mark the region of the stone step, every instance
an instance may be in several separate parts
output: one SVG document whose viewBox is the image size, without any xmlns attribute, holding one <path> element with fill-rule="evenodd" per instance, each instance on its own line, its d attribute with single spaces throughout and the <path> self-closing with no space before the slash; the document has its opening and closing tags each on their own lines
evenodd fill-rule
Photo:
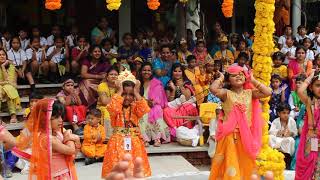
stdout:
<svg viewBox="0 0 320 180">
<path fill-rule="evenodd" d="M 30 99 L 29 101 L 29 96 L 25 96 L 20 98 L 21 103 L 29 103 Z M 55 98 L 55 96 L 53 95 L 41 95 L 45 98 Z"/>
<path fill-rule="evenodd" d="M 36 84 L 36 88 L 38 93 L 44 96 L 52 95 L 56 95 L 61 89 L 63 84 L 61 83 L 59 84 Z M 20 97 L 26 96 L 29 96 L 30 94 L 30 85 L 20 85 L 17 87 Z M 78 85 L 76 84 L 75 84 L 76 86 Z"/>
<path fill-rule="evenodd" d="M 36 84 L 36 89 L 49 88 L 61 88 L 63 84 L 61 83 L 57 84 Z M 18 85 L 17 89 L 19 90 L 24 89 L 29 89 L 31 88 L 30 85 Z"/>
<path fill-rule="evenodd" d="M 16 115 L 19 116 L 23 116 L 25 111 L 25 108 L 22 108 L 19 112 L 18 111 Z M 0 117 L 6 117 L 11 115 L 7 112 L 1 112 L 0 115 Z"/>
</svg>

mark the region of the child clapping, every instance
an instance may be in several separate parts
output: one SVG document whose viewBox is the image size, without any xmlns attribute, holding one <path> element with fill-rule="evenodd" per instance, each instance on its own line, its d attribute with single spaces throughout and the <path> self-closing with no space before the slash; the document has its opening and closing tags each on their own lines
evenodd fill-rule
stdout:
<svg viewBox="0 0 320 180">
<path fill-rule="evenodd" d="M 105 130 L 103 126 L 98 123 L 102 120 L 101 119 L 102 115 L 100 110 L 96 109 L 91 109 L 87 117 L 87 119 L 88 123 L 85 125 L 84 130 L 84 139 L 81 150 L 82 152 L 85 156 L 85 165 L 88 165 L 100 160 L 102 162 L 106 148 L 106 144 L 104 144 L 104 142 L 106 138 Z"/>
</svg>

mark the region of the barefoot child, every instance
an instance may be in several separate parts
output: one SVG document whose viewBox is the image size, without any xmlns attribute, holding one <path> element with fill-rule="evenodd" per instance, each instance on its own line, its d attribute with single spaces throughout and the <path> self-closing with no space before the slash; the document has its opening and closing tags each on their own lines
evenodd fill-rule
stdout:
<svg viewBox="0 0 320 180">
<path fill-rule="evenodd" d="M 228 177 L 231 179 L 250 179 L 252 173 L 256 166 L 256 158 L 260 150 L 262 134 L 262 126 L 261 111 L 258 99 L 270 96 L 271 94 L 271 90 L 248 74 L 245 71 L 241 66 L 232 66 L 227 69 L 226 80 L 223 74 L 220 74 L 220 77 L 213 82 L 210 88 L 211 92 L 222 100 L 223 110 L 218 120 L 218 126 L 216 136 L 217 145 L 215 154 L 212 159 L 211 171 L 209 180 L 214 180 L 220 177 L 227 177 L 232 173 L 233 177 Z M 222 88 L 222 85 L 225 80 L 230 83 L 230 89 Z"/>
<path fill-rule="evenodd" d="M 143 140 L 140 138 L 139 121 L 144 115 L 150 111 L 147 101 L 141 97 L 140 93 L 140 82 L 136 80 L 134 76 L 128 71 L 125 71 L 120 74 L 118 78 L 119 82 L 118 89 L 117 93 L 112 97 L 111 102 L 107 107 L 110 114 L 111 122 L 113 129 L 114 129 L 113 134 L 108 142 L 106 152 L 104 158 L 102 170 L 102 177 L 105 178 L 111 171 L 114 166 L 122 159 L 122 155 L 126 153 L 132 154 L 134 160 L 137 157 L 141 157 L 143 161 L 143 175 L 146 177 L 151 175 L 151 170 L 148 159 Z M 132 169 L 133 162 L 130 160 L 130 169 Z"/>
<path fill-rule="evenodd" d="M 86 108 L 82 103 L 79 96 L 79 92 L 78 90 L 74 88 L 75 82 L 71 79 L 67 79 L 63 84 L 62 90 L 57 94 L 57 99 L 65 106 L 66 116 L 66 120 L 70 122 L 72 124 L 74 131 L 75 134 L 79 135 L 83 135 L 83 124 L 85 123 L 86 109 Z"/>
<path fill-rule="evenodd" d="M 291 158 L 290 156 L 292 156 L 294 152 L 295 142 L 294 138 L 297 134 L 298 132 L 295 120 L 291 117 L 289 115 L 291 109 L 289 105 L 284 103 L 280 103 L 277 108 L 277 113 L 279 117 L 274 120 L 271 125 L 269 132 L 270 136 L 269 137 L 269 143 L 271 147 L 277 149 L 282 152 L 285 153 L 286 157 L 289 156 L 289 161 L 285 163 L 288 169 L 291 163 Z"/>
<path fill-rule="evenodd" d="M 59 101 L 55 101 L 52 99 L 43 99 L 38 101 L 31 113 L 32 122 L 33 124 L 31 132 L 32 136 L 32 153 L 30 163 L 30 168 L 29 179 L 47 180 L 51 179 L 56 180 L 64 179 L 65 180 L 76 180 L 77 178 L 76 172 L 74 164 L 74 159 L 81 146 L 79 136 L 72 134 L 70 130 L 63 131 L 63 123 L 62 116 L 64 113 L 64 107 Z"/>
<path fill-rule="evenodd" d="M 101 160 L 102 162 L 106 148 L 106 144 L 104 144 L 104 142 L 106 138 L 105 130 L 103 126 L 100 123 L 102 115 L 100 110 L 96 109 L 91 109 L 88 114 L 87 119 L 87 123 L 84 128 L 84 139 L 81 150 L 82 152 L 85 156 L 85 165 L 88 165 Z"/>
</svg>

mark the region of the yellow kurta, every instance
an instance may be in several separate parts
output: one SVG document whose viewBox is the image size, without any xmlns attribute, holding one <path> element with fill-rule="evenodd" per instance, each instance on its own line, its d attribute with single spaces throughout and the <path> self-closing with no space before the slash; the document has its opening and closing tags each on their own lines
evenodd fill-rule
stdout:
<svg viewBox="0 0 320 180">
<path fill-rule="evenodd" d="M 7 104 L 10 115 L 15 114 L 16 114 L 16 111 L 21 109 L 20 104 L 20 99 L 19 94 L 15 86 L 16 84 L 16 77 L 15 66 L 12 64 L 10 64 L 8 69 L 7 70 L 8 77 L 7 80 L 5 78 L 2 69 L 0 69 L 0 82 L 2 82 L 2 85 L 0 85 L 0 112 L 1 110 L 1 106 L 2 102 L 7 102 Z"/>
<path fill-rule="evenodd" d="M 221 50 L 217 51 L 214 55 L 214 60 L 220 60 L 224 57 L 224 58 L 222 61 L 224 69 L 225 70 L 231 65 L 233 64 L 235 59 L 233 54 L 230 50 L 226 49 L 226 53 L 225 56 L 222 55 L 222 54 Z M 226 60 L 228 59 L 229 61 Z"/>
<path fill-rule="evenodd" d="M 203 75 L 202 76 L 199 67 L 195 67 L 194 71 L 192 71 L 188 69 L 185 70 L 185 73 L 188 78 L 191 82 L 195 90 L 195 94 L 197 101 L 198 106 L 200 104 L 204 101 L 204 97 L 207 95 L 204 92 L 204 87 L 206 86 L 201 86 L 205 84 L 206 78 L 205 74 Z"/>
<path fill-rule="evenodd" d="M 84 126 L 84 141 L 83 141 L 81 150 L 83 154 L 87 157 L 92 158 L 99 158 L 103 157 L 106 150 L 106 146 L 108 146 L 102 142 L 106 139 L 105 130 L 103 126 L 99 124 L 98 127 L 94 127 L 88 124 Z M 98 141 L 97 142 L 97 137 L 100 136 L 100 140 Z"/>
<path fill-rule="evenodd" d="M 210 176 L 209 180 L 244 180 L 251 179 L 251 175 L 256 172 L 256 166 L 255 159 L 252 159 L 245 150 L 243 146 L 241 141 L 241 137 L 238 129 L 236 128 L 234 132 L 228 135 L 217 141 L 217 145 L 216 152 L 212 158 L 212 162 Z M 228 90 L 227 95 L 227 99 L 223 103 L 224 116 L 223 121 L 226 121 L 228 116 L 232 109 L 234 104 L 238 103 L 246 105 L 246 114 L 249 122 L 247 123 L 251 126 L 252 97 L 252 90 L 244 90 L 241 94 L 237 94 L 234 92 Z"/>
<path fill-rule="evenodd" d="M 101 82 L 103 83 L 100 83 L 97 89 L 97 91 L 99 95 L 99 97 L 104 96 L 110 97 L 111 98 L 114 93 L 115 95 L 116 90 L 112 88 L 109 88 L 106 82 Z M 104 125 L 104 121 L 106 120 L 110 120 L 110 116 L 106 106 L 102 105 L 99 101 L 101 101 L 98 99 L 97 109 L 99 109 L 102 113 L 102 120 L 100 124 L 103 125 Z"/>
<path fill-rule="evenodd" d="M 191 55 L 193 54 L 189 51 L 188 51 L 185 53 L 184 53 L 180 51 L 179 51 L 177 55 L 178 55 L 178 59 L 180 63 L 184 65 L 187 64 L 186 58 L 190 55 Z"/>
</svg>

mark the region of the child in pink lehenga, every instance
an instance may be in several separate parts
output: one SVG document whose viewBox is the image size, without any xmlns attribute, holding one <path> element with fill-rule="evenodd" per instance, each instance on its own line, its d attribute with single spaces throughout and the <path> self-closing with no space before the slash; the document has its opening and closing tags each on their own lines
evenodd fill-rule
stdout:
<svg viewBox="0 0 320 180">
<path fill-rule="evenodd" d="M 33 124 L 31 132 L 32 134 L 32 153 L 30 161 L 30 167 L 29 180 L 68 180 L 77 180 L 76 172 L 73 160 L 74 160 L 76 154 L 81 146 L 79 137 L 71 133 L 71 130 L 63 130 L 63 122 L 61 117 L 63 114 L 64 109 L 62 104 L 52 99 L 43 99 L 38 101 L 34 108 L 32 109 L 30 117 L 33 121 L 27 121 Z"/>
<path fill-rule="evenodd" d="M 296 171 L 295 180 L 320 180 L 320 146 L 319 142 L 320 136 L 320 72 L 318 69 L 315 73 L 314 69 L 311 74 L 304 82 L 299 88 L 297 92 L 300 99 L 306 106 L 306 114 L 305 118 L 304 123 L 300 137 L 300 142 L 297 153 L 296 167 Z M 307 90 L 309 95 L 305 92 Z"/>
</svg>

